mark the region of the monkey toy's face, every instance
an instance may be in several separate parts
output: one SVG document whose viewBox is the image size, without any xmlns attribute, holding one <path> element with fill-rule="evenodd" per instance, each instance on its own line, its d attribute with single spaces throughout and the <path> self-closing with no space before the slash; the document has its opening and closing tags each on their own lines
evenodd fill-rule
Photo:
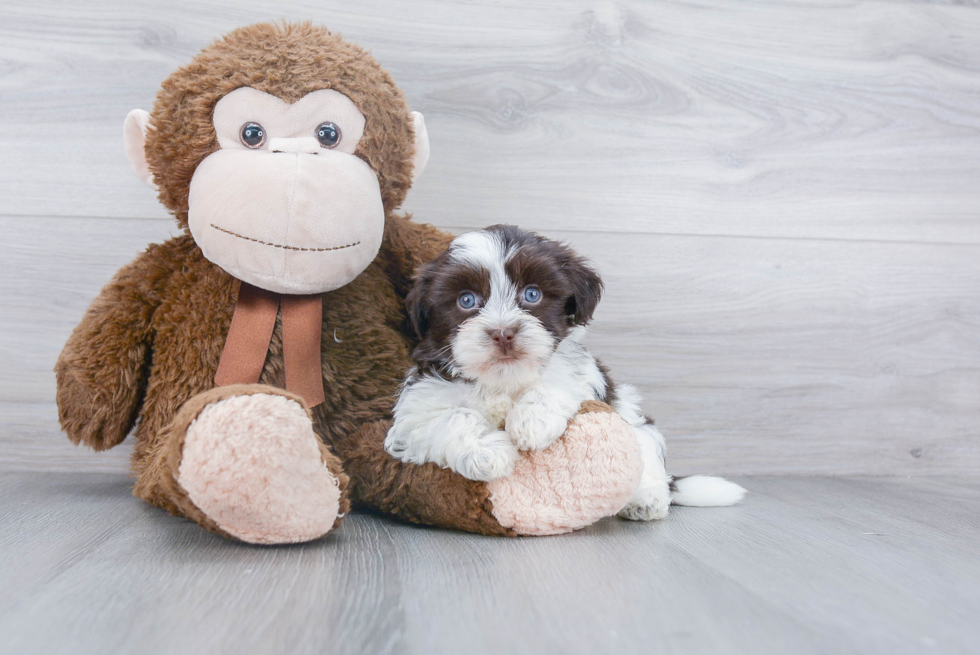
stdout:
<svg viewBox="0 0 980 655">
<path fill-rule="evenodd" d="M 377 254 L 384 231 L 384 213 L 377 177 L 368 164 L 353 155 L 364 129 L 365 119 L 349 98 L 331 89 L 313 92 L 291 105 L 274 96 L 246 87 L 223 96 L 214 109 L 214 126 L 221 148 L 203 160 L 192 177 L 189 194 L 189 229 L 206 257 L 234 276 L 271 291 L 294 294 L 318 293 L 344 286 L 365 269 Z"/>
<path fill-rule="evenodd" d="M 318 294 L 347 285 L 371 263 L 379 251 L 384 233 L 386 209 L 383 189 L 391 189 L 391 175 L 385 181 L 376 171 L 389 164 L 370 153 L 378 150 L 378 137 L 364 136 L 372 119 L 379 130 L 390 124 L 390 117 L 368 113 L 368 118 L 348 96 L 334 89 L 315 89 L 289 103 L 273 93 L 243 85 L 219 97 L 210 115 L 211 123 L 187 143 L 204 143 L 201 159 L 179 179 L 184 195 L 175 194 L 183 206 L 176 208 L 206 258 L 235 277 L 263 289 L 283 294 Z M 143 148 L 156 126 L 147 111 L 133 110 L 124 127 L 126 152 L 137 175 L 150 185 L 168 178 L 176 168 L 151 171 Z M 427 134 L 420 114 L 405 112 L 406 134 L 415 138 L 411 178 L 418 176 L 428 155 Z M 370 144 L 359 150 L 363 136 Z"/>
</svg>

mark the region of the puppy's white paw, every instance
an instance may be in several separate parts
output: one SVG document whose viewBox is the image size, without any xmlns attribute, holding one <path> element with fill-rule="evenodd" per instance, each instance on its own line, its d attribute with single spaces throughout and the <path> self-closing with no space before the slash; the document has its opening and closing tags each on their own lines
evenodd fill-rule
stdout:
<svg viewBox="0 0 980 655">
<path fill-rule="evenodd" d="M 670 495 L 669 483 L 665 481 L 659 481 L 655 483 L 642 482 L 641 486 L 623 509 L 618 512 L 618 516 L 625 519 L 637 521 L 644 521 L 659 520 L 665 518 L 668 514 L 671 500 Z"/>
<path fill-rule="evenodd" d="M 399 433 L 397 434 L 392 430 L 387 435 L 384 442 L 384 449 L 393 457 L 405 461 L 411 461 L 410 453 L 411 449 L 411 445 L 405 435 Z"/>
<path fill-rule="evenodd" d="M 479 437 L 474 437 L 470 443 L 458 453 L 451 467 L 454 471 L 471 480 L 488 481 L 508 476 L 512 473 L 518 457 L 518 450 L 505 431 L 491 431 Z"/>
<path fill-rule="evenodd" d="M 510 412 L 507 417 L 505 426 L 507 431 L 519 450 L 544 450 L 553 444 L 566 431 L 568 424 L 568 418 L 548 410 L 538 404 L 532 404 L 518 403 Z"/>
</svg>

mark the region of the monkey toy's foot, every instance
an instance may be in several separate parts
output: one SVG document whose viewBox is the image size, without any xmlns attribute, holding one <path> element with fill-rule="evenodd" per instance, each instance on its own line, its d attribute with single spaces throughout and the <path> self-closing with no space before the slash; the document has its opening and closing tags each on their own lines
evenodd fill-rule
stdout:
<svg viewBox="0 0 980 655">
<path fill-rule="evenodd" d="M 524 452 L 511 476 L 489 482 L 488 486 L 494 514 L 501 525 L 523 535 L 544 535 L 565 533 L 585 527 L 602 518 L 614 515 L 624 507 L 638 487 L 643 467 L 639 444 L 632 428 L 606 404 L 590 401 L 584 403 L 579 415 L 572 420 L 561 438 L 545 450 Z"/>
<path fill-rule="evenodd" d="M 347 482 L 339 463 L 314 432 L 308 412 L 300 398 L 281 390 L 259 385 L 240 385 L 214 389 L 192 399 L 180 412 L 171 427 L 171 438 L 183 442 L 171 465 L 179 509 L 205 526 L 249 543 L 276 544 L 306 542 L 325 535 L 337 524 L 347 508 L 347 500 L 341 496 Z"/>
</svg>

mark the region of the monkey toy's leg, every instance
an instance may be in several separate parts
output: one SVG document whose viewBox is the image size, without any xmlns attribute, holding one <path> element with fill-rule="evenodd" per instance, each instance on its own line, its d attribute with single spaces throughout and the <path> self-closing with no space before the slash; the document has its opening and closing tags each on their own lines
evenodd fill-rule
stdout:
<svg viewBox="0 0 980 655">
<path fill-rule="evenodd" d="M 336 446 L 351 479 L 353 502 L 407 521 L 492 535 L 542 535 L 563 533 L 585 527 L 602 518 L 616 514 L 629 500 L 638 486 L 643 466 L 638 443 L 632 428 L 605 403 L 587 401 L 561 438 L 545 450 L 523 453 L 511 476 L 486 483 L 468 480 L 451 471 L 432 464 L 414 465 L 395 460 L 385 452 L 383 444 L 390 422 L 382 421 L 366 424 L 348 440 Z"/>
<path fill-rule="evenodd" d="M 292 393 L 258 384 L 219 387 L 190 398 L 159 437 L 133 491 L 137 496 L 184 516 L 217 533 L 251 543 L 264 544 L 300 543 L 319 538 L 339 525 L 349 506 L 346 492 L 348 480 L 339 461 L 314 432 L 304 400 Z"/>
</svg>

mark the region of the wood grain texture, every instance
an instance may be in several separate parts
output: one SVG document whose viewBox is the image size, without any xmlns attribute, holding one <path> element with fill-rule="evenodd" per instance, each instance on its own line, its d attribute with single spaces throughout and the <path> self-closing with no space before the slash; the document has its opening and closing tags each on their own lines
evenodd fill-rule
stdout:
<svg viewBox="0 0 980 655">
<path fill-rule="evenodd" d="M 407 206 L 432 223 L 474 227 L 507 220 L 540 228 L 690 234 L 719 234 L 980 243 L 980 37 L 980 8 L 961 4 L 906 2 L 661 2 L 578 0 L 484 3 L 363 1 L 322 3 L 212 0 L 208 2 L 5 2 L 0 10 L 0 107 L 6 134 L 0 141 L 0 197 L 7 214 L 108 217 L 163 217 L 151 193 L 132 178 L 122 154 L 119 126 L 131 107 L 149 107 L 161 80 L 219 34 L 240 25 L 281 16 L 314 19 L 365 45 L 391 70 L 414 108 L 426 114 L 434 156 Z"/>
<path fill-rule="evenodd" d="M 980 404 L 980 278 L 977 274 L 980 246 L 642 235 L 599 234 L 553 231 L 593 260 L 609 288 L 589 334 L 592 351 L 611 367 L 616 380 L 637 384 L 644 395 L 644 407 L 668 438 L 671 469 L 678 474 L 708 471 L 737 474 L 767 473 L 880 474 L 974 473 L 980 460 L 976 431 Z M 0 453 L 0 467 L 16 469 L 102 466 L 69 446 L 55 423 L 53 365 L 60 348 L 102 284 L 149 240 L 164 239 L 175 230 L 167 220 L 37 218 L 27 221 L 0 218 L 0 228 L 8 239 L 8 257 L 0 267 L 0 290 L 8 305 L 0 320 L 0 387 L 5 441 L 18 446 Z"/>
<path fill-rule="evenodd" d="M 214 37 L 238 25 L 280 17 L 321 21 L 370 49 L 403 86 L 412 107 L 425 113 L 434 151 L 429 168 L 406 203 L 419 219 L 459 231 L 502 221 L 523 225 L 569 241 L 596 261 L 608 284 L 590 342 L 620 380 L 638 383 L 669 442 L 674 472 L 872 474 L 974 473 L 980 465 L 980 9 L 975 3 L 758 1 L 754 3 L 557 0 L 529 3 L 388 2 L 114 2 L 4 2 L 0 10 L 0 223 L 6 248 L 0 263 L 0 453 L 0 470 L 122 470 L 125 451 L 96 456 L 70 447 L 56 428 L 52 366 L 63 343 L 100 287 L 143 247 L 177 232 L 149 190 L 134 179 L 122 154 L 120 125 L 129 108 L 149 106 L 161 81 Z"/>
<path fill-rule="evenodd" d="M 741 507 L 717 509 L 675 508 L 666 521 L 642 525 L 610 518 L 580 532 L 553 538 L 492 538 L 406 526 L 372 516 L 355 515 L 324 541 L 288 548 L 253 547 L 226 541 L 128 496 L 129 483 L 120 475 L 75 473 L 54 477 L 33 472 L 0 476 L 0 550 L 9 566 L 0 567 L 0 653 L 294 653 L 615 653 L 619 654 L 846 653 L 973 653 L 979 638 L 980 576 L 980 484 L 976 480 L 757 478 L 739 479 L 751 492 Z"/>
</svg>

